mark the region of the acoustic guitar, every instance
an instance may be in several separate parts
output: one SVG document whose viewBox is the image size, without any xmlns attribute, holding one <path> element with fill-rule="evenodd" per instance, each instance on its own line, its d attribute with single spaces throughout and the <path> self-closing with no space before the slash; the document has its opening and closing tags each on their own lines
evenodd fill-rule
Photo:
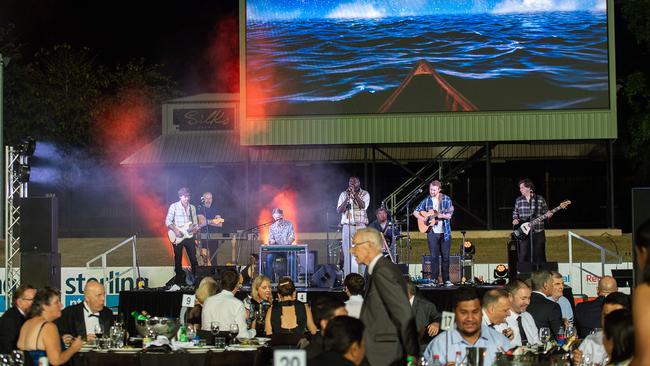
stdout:
<svg viewBox="0 0 650 366">
<path fill-rule="evenodd" d="M 420 215 L 424 217 L 426 221 L 417 220 L 418 226 L 419 231 L 423 233 L 428 233 L 432 228 L 434 226 L 438 223 L 439 219 L 438 218 L 439 212 L 432 209 L 428 211 L 419 211 Z"/>
</svg>

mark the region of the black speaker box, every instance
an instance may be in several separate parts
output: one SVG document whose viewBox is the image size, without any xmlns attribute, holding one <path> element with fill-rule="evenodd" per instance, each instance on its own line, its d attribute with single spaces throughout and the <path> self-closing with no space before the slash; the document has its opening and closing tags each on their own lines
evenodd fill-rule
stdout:
<svg viewBox="0 0 650 366">
<path fill-rule="evenodd" d="M 20 245 L 22 253 L 58 253 L 58 207 L 56 197 L 29 197 L 20 199 Z"/>
<path fill-rule="evenodd" d="M 336 265 L 330 264 L 325 265 L 321 265 L 315 273 L 311 276 L 311 282 L 313 287 L 324 288 L 333 288 L 341 285 L 342 281 L 342 273 Z"/>
<path fill-rule="evenodd" d="M 21 253 L 20 279 L 22 284 L 29 284 L 36 288 L 41 288 L 45 286 L 60 288 L 61 286 L 61 278 L 60 255 L 59 253 Z"/>
<path fill-rule="evenodd" d="M 450 255 L 449 260 L 449 278 L 451 282 L 456 283 L 461 283 L 460 270 L 460 256 L 455 255 Z M 429 255 L 422 255 L 422 278 L 432 279 L 432 257 Z M 441 280 L 442 276 L 442 272 L 441 268 L 442 264 L 442 260 L 441 256 L 438 256 L 439 264 L 439 278 L 435 280 Z"/>
<path fill-rule="evenodd" d="M 636 234 L 641 225 L 650 219 L 650 187 L 645 187 L 641 188 L 632 188 L 632 231 L 633 235 L 632 239 L 633 247 L 636 242 Z M 633 248 L 632 252 L 633 260 L 632 260 L 634 271 L 634 283 L 639 284 L 642 280 L 642 276 L 636 275 L 641 273 L 636 261 L 636 252 Z"/>
</svg>

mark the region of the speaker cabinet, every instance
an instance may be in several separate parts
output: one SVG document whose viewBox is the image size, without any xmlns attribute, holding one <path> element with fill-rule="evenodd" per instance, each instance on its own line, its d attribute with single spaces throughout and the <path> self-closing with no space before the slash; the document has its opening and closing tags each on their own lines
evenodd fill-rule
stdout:
<svg viewBox="0 0 650 366">
<path fill-rule="evenodd" d="M 326 288 L 333 288 L 341 285 L 342 281 L 342 271 L 340 271 L 336 265 L 330 264 L 325 265 L 321 265 L 315 273 L 311 276 L 311 282 L 313 287 Z"/>
<path fill-rule="evenodd" d="M 29 197 L 20 199 L 20 245 L 22 253 L 58 253 L 58 207 L 56 197 Z"/>
<path fill-rule="evenodd" d="M 449 280 L 454 283 L 461 283 L 460 264 L 460 256 L 456 256 L 450 255 L 449 260 Z M 432 279 L 432 257 L 429 255 L 424 255 L 422 258 L 422 278 Z M 441 282 L 442 278 L 442 269 L 441 271 L 442 259 L 439 255 L 439 277 L 436 281 Z M 468 280 L 471 278 L 465 278 Z"/>
<path fill-rule="evenodd" d="M 632 188 L 632 228 L 633 236 L 632 238 L 633 248 L 637 240 L 636 234 L 641 225 L 650 219 L 650 187 L 645 187 L 641 188 Z M 634 283 L 639 284 L 642 280 L 641 276 L 636 275 L 641 273 L 636 260 L 636 251 L 632 249 L 634 272 Z"/>
<path fill-rule="evenodd" d="M 61 288 L 61 270 L 60 253 L 21 253 L 20 277 L 22 284 L 29 284 L 37 288 L 48 286 L 57 288 Z"/>
</svg>

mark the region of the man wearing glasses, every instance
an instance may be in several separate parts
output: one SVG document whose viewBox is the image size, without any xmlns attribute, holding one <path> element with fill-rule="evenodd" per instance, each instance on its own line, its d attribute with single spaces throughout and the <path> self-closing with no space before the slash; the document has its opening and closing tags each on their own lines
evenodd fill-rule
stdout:
<svg viewBox="0 0 650 366">
<path fill-rule="evenodd" d="M 419 350 L 415 321 L 407 294 L 406 283 L 398 267 L 388 259 L 383 257 L 382 248 L 383 243 L 380 232 L 372 228 L 362 228 L 357 231 L 352 240 L 350 251 L 359 263 L 367 265 L 367 287 L 359 319 L 365 324 L 364 336 L 366 351 L 366 356 L 370 364 L 374 366 L 390 365 L 396 363 L 404 364 L 407 355 L 418 356 Z"/>
<path fill-rule="evenodd" d="M 0 354 L 9 354 L 18 347 L 16 345 L 19 336 L 20 330 L 28 315 L 31 308 L 36 291 L 35 288 L 28 284 L 23 284 L 16 289 L 13 295 L 13 306 L 0 317 Z"/>
</svg>

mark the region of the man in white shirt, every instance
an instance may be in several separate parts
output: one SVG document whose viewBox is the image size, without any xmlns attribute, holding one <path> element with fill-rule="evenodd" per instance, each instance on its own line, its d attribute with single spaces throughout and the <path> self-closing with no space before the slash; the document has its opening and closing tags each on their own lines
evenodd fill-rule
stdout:
<svg viewBox="0 0 650 366">
<path fill-rule="evenodd" d="M 530 288 L 525 282 L 518 280 L 513 280 L 506 287 L 506 291 L 508 292 L 511 305 L 510 311 L 505 324 L 501 324 L 495 327 L 498 331 L 503 331 L 509 328 L 513 334 L 509 337 L 511 345 L 514 347 L 525 345 L 539 344 L 539 338 L 538 331 L 533 318 L 526 310 L 530 302 L 531 292 Z"/>
<path fill-rule="evenodd" d="M 202 314 L 202 330 L 211 330 L 211 324 L 216 321 L 221 331 L 229 331 L 231 324 L 237 324 L 239 329 L 238 338 L 253 338 L 256 334 L 255 329 L 248 329 L 246 321 L 246 314 L 243 302 L 235 297 L 235 294 L 241 285 L 240 277 L 235 271 L 227 270 L 221 273 L 221 283 L 223 290 L 218 294 L 208 297 L 203 305 Z"/>
<path fill-rule="evenodd" d="M 342 236 L 342 248 L 344 260 L 344 266 L 343 270 L 346 275 L 350 273 L 361 273 L 365 270 L 359 267 L 357 260 L 350 253 L 350 249 L 351 241 L 358 229 L 365 228 L 369 221 L 366 212 L 370 202 L 370 197 L 369 193 L 360 187 L 360 181 L 358 177 L 352 176 L 349 180 L 348 188 L 344 191 L 340 193 L 337 204 L 337 212 L 341 214 Z"/>
<path fill-rule="evenodd" d="M 486 292 L 483 297 L 482 302 L 482 323 L 487 326 L 496 329 L 496 326 L 505 324 L 507 318 L 510 314 L 511 301 L 510 300 L 507 291 L 500 289 L 494 289 Z M 510 340 L 514 332 L 509 327 L 507 327 L 499 331 Z"/>
<path fill-rule="evenodd" d="M 349 316 L 359 319 L 360 314 L 363 303 L 363 295 L 365 283 L 364 277 L 356 273 L 350 273 L 345 277 L 344 281 L 345 291 L 349 299 L 345 303 L 345 307 Z"/>
</svg>

